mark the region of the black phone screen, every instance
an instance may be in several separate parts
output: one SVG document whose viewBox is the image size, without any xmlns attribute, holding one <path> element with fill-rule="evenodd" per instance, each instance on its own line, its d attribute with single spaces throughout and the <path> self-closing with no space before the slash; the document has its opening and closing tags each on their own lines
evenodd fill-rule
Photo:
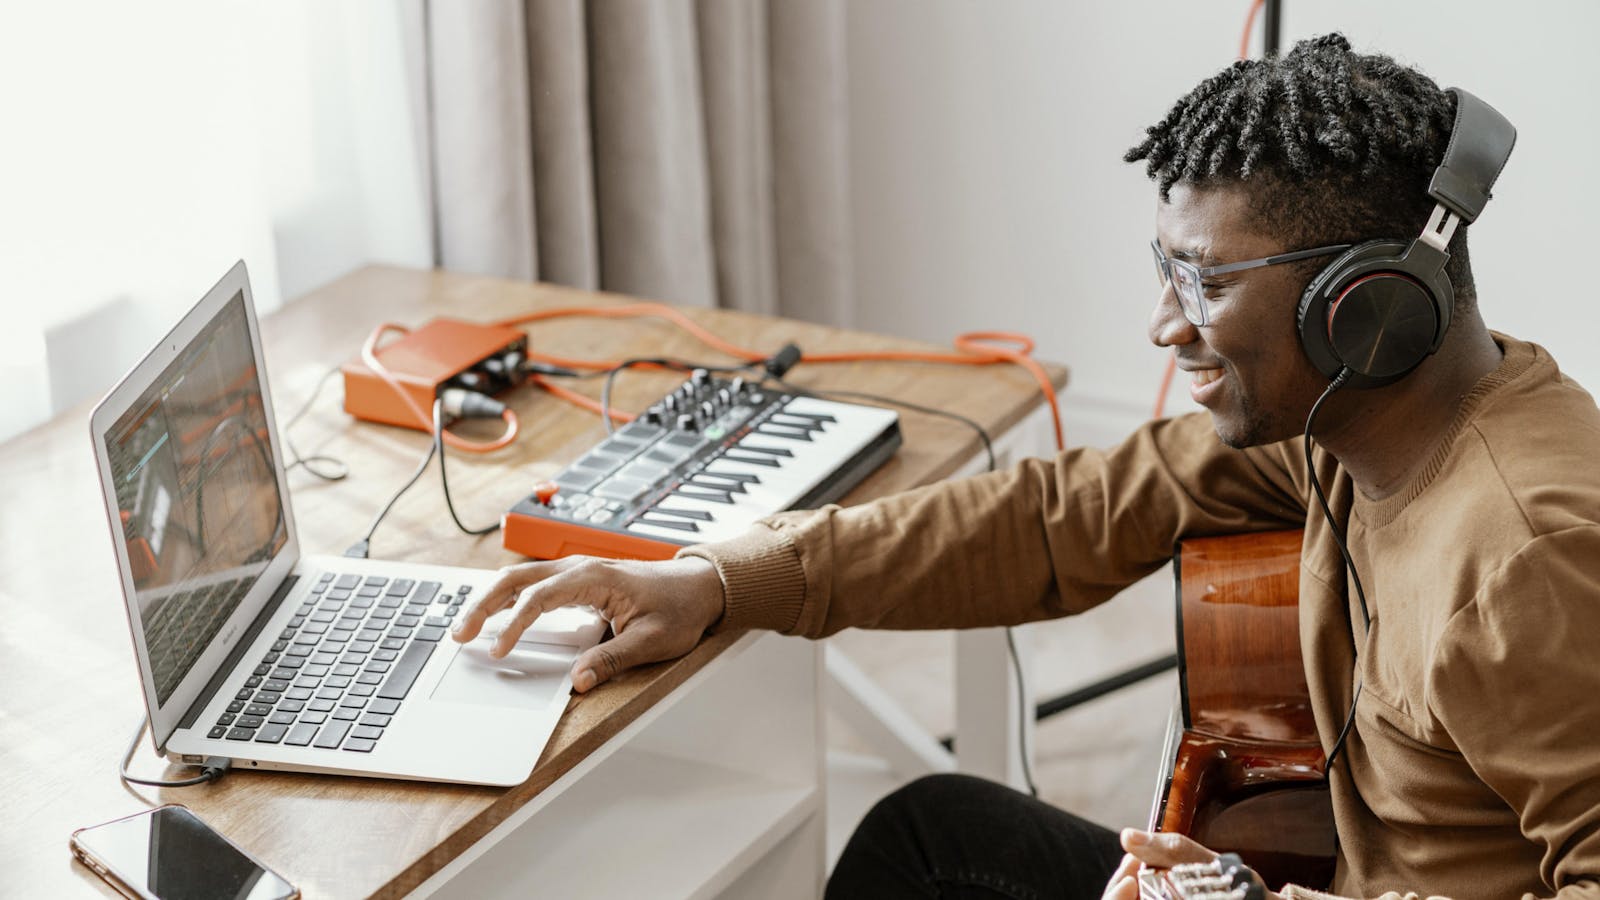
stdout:
<svg viewBox="0 0 1600 900">
<path fill-rule="evenodd" d="M 166 806 L 81 831 L 74 838 L 84 853 L 141 896 L 169 900 L 199 900 L 203 898 L 232 898 L 236 900 L 280 900 L 297 896 L 295 888 L 276 874 L 260 865 L 182 806 Z"/>
</svg>

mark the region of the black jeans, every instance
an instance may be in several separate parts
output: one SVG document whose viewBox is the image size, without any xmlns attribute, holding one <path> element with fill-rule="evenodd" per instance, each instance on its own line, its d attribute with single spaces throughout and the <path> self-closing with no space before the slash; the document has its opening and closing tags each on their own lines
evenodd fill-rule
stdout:
<svg viewBox="0 0 1600 900">
<path fill-rule="evenodd" d="M 996 783 L 964 775 L 938 775 L 922 778 L 885 797 L 865 817 L 848 842 L 826 887 L 827 899 L 850 898 L 1099 898 L 1122 856 L 1117 833 Z"/>
</svg>

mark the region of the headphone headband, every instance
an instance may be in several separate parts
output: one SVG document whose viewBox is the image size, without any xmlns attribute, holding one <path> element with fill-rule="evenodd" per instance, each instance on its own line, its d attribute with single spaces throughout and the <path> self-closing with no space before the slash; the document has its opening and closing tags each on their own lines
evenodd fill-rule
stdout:
<svg viewBox="0 0 1600 900">
<path fill-rule="evenodd" d="M 1407 241 L 1377 240 L 1355 246 L 1333 262 L 1306 287 L 1296 313 L 1303 348 L 1315 367 L 1330 379 L 1344 374 L 1350 388 L 1372 388 L 1396 382 L 1441 346 L 1450 323 L 1455 292 L 1445 272 L 1451 238 L 1459 223 L 1475 221 L 1490 197 L 1490 191 L 1513 150 L 1517 130 L 1491 106 L 1463 89 L 1451 88 L 1456 100 L 1455 119 L 1447 148 L 1427 190 L 1437 204 L 1421 233 Z"/>
<path fill-rule="evenodd" d="M 1502 114 L 1474 95 L 1460 88 L 1449 88 L 1457 101 L 1456 117 L 1445 154 L 1429 185 L 1428 194 L 1469 224 L 1476 219 L 1491 196 L 1490 190 L 1510 156 L 1516 140 L 1516 129 Z"/>
</svg>

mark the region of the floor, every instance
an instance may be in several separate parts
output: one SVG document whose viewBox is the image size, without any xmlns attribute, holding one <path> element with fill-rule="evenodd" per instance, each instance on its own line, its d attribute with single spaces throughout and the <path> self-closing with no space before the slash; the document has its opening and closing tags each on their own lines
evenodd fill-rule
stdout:
<svg viewBox="0 0 1600 900">
<path fill-rule="evenodd" d="M 1032 774 L 1041 799 L 1111 827 L 1142 826 L 1148 818 L 1168 714 L 1176 692 L 1177 676 L 1171 671 L 1037 723 Z M 1078 617 L 1024 626 L 1033 650 L 1029 682 L 1036 702 L 1055 697 L 1108 675 L 1172 652 L 1174 637 L 1171 569 L 1151 576 L 1102 606 Z M 952 641 L 950 632 L 849 632 L 831 639 L 933 736 L 949 735 L 954 724 Z M 830 866 L 863 813 L 879 798 L 907 780 L 893 772 L 839 719 L 829 716 L 828 842 Z"/>
</svg>

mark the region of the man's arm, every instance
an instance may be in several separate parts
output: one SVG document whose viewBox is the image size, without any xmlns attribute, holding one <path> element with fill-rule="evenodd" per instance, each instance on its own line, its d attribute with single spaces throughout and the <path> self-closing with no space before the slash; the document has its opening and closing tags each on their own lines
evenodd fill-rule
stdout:
<svg viewBox="0 0 1600 900">
<path fill-rule="evenodd" d="M 758 627 L 818 638 L 848 627 L 905 629 L 995 626 L 1061 616 L 1091 608 L 1168 560 L 1178 537 L 1296 527 L 1304 523 L 1306 489 L 1297 443 L 1240 451 L 1221 445 L 1206 414 L 1200 413 L 1146 425 L 1114 450 L 1075 449 L 1048 460 L 1029 460 L 1007 471 L 932 485 L 855 507 L 775 515 L 732 541 L 687 548 L 678 556 L 704 558 L 715 564 L 724 584 L 726 606 L 721 628 Z"/>
</svg>

